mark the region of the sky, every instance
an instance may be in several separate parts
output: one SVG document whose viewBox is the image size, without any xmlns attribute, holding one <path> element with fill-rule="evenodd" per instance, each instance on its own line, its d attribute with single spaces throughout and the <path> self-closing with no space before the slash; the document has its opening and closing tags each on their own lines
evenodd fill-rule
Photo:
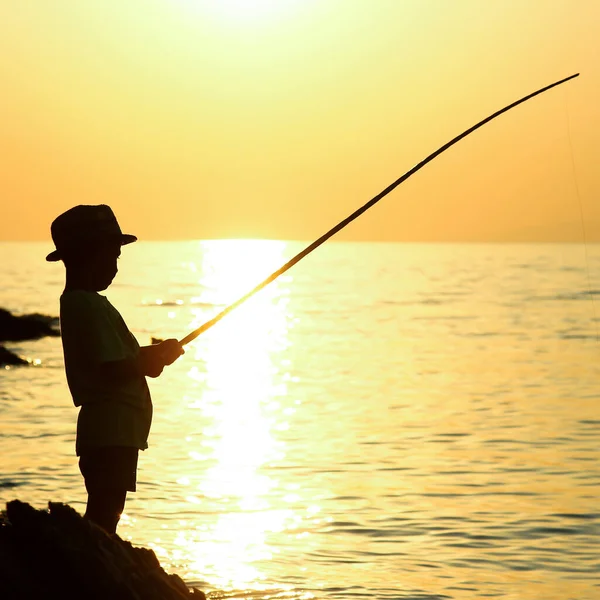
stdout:
<svg viewBox="0 0 600 600">
<path fill-rule="evenodd" d="M 539 88 L 579 71 L 581 76 L 510 111 L 444 153 L 339 234 L 336 239 L 396 241 L 600 241 L 600 2 L 594 0 L 155 0 L 19 0 L 0 3 L 0 192 L 2 200 L 0 240 L 49 240 L 49 223 L 72 205 L 107 203 L 113 207 L 124 231 L 145 239 L 261 238 L 310 240 L 318 237 L 456 134 L 507 104 Z"/>
</svg>

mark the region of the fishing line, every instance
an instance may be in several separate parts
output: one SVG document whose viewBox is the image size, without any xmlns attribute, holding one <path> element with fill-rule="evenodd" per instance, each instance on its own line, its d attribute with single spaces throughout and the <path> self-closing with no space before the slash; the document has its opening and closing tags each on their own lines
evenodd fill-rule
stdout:
<svg viewBox="0 0 600 600">
<path fill-rule="evenodd" d="M 303 258 L 361 215 L 423 167 L 452 146 L 473 132 L 497 117 L 524 102 L 550 89 L 579 76 L 579 72 L 531 93 L 499 110 L 474 125 L 448 142 L 432 153 L 404 174 L 357 210 L 309 245 L 254 288 L 235 302 L 224 309 L 214 317 L 190 333 L 180 341 L 181 345 L 187 344 L 218 322 L 225 316 L 293 266 Z"/>
<path fill-rule="evenodd" d="M 587 234 L 583 207 L 578 180 L 572 140 L 571 129 L 570 114 L 568 108 L 568 91 L 565 94 L 565 104 L 567 135 L 569 144 L 571 163 L 575 194 L 578 201 L 580 215 L 585 258 L 587 275 L 588 291 L 591 301 L 596 334 L 596 341 L 600 344 L 600 332 L 594 294 L 592 287 L 587 238 Z"/>
</svg>

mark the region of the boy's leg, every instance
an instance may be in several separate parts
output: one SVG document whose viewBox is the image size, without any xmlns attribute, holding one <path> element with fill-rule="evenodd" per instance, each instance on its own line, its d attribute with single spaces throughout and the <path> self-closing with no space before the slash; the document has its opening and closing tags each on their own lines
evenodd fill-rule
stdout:
<svg viewBox="0 0 600 600">
<path fill-rule="evenodd" d="M 86 510 L 84 517 L 92 521 L 109 533 L 116 533 L 117 525 L 124 508 L 127 491 L 119 489 L 112 489 L 94 489 L 88 490 L 88 500 Z"/>
<path fill-rule="evenodd" d="M 79 466 L 85 481 L 88 497 L 85 517 L 94 522 L 110 533 L 115 533 L 126 499 L 127 491 L 135 491 L 138 449 L 126 447 L 101 447 L 83 449 L 80 456 Z"/>
</svg>

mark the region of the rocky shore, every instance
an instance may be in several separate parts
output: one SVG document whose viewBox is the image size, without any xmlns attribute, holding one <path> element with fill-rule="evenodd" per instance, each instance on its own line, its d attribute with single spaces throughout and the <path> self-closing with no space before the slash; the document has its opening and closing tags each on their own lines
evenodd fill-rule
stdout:
<svg viewBox="0 0 600 600">
<path fill-rule="evenodd" d="M 4 342 L 8 341 L 12 342 L 37 339 L 48 336 L 58 337 L 60 334 L 58 327 L 58 318 L 36 313 L 18 316 L 11 314 L 8 310 L 0 308 L 0 341 Z"/>
<path fill-rule="evenodd" d="M 1 345 L 0 346 L 0 366 L 26 366 L 30 364 L 28 360 L 22 357 Z"/>
<path fill-rule="evenodd" d="M 49 510 L 37 510 L 26 503 L 15 500 L 8 503 L 0 518 L 0 597 L 4 600 L 37 600 L 41 599 L 82 600 L 176 600 L 206 599 L 203 591 L 188 588 L 178 575 L 167 574 L 162 568 L 152 550 L 134 546 L 117 535 L 110 535 L 82 517 L 68 505 L 49 502 Z"/>
<path fill-rule="evenodd" d="M 60 336 L 58 318 L 39 314 L 31 314 L 19 316 L 13 315 L 9 311 L 0 308 L 0 342 L 17 342 L 30 340 L 34 340 L 49 336 L 56 337 Z M 32 363 L 27 358 L 22 357 L 3 345 L 0 345 L 0 366 L 26 366 Z"/>
</svg>

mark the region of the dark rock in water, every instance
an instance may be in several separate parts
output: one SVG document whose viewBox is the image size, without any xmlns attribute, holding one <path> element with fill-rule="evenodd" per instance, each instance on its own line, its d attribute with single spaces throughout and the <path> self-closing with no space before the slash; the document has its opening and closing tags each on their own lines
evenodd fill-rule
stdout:
<svg viewBox="0 0 600 600">
<path fill-rule="evenodd" d="M 68 505 L 49 502 L 49 511 L 36 510 L 28 504 L 15 500 L 8 503 L 0 521 L 0 599 L 5 600 L 37 600 L 41 599 L 80 600 L 176 600 L 205 599 L 204 593 L 196 589 L 189 589 L 177 575 L 167 574 L 162 568 L 152 550 L 134 547 L 116 535 L 111 535 L 82 517 Z"/>
<path fill-rule="evenodd" d="M 7 349 L 3 346 L 0 345 L 0 366 L 11 365 L 17 366 L 24 365 L 29 365 L 30 363 L 16 354 Z"/>
<path fill-rule="evenodd" d="M 58 318 L 38 314 L 34 314 L 19 316 L 15 316 L 5 309 L 0 309 L 0 341 L 22 341 L 26 340 L 37 339 L 48 336 L 59 336 L 58 323 Z"/>
</svg>

